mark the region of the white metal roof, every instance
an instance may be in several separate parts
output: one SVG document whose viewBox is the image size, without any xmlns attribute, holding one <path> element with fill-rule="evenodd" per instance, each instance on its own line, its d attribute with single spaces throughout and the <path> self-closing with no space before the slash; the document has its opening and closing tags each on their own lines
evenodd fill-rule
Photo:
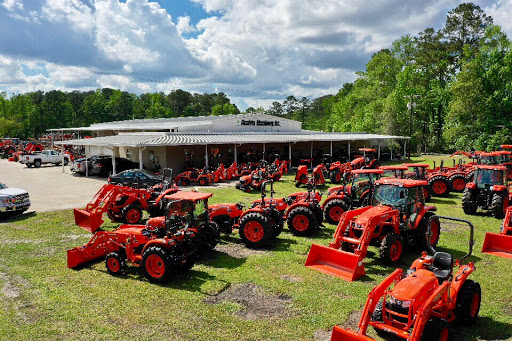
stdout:
<svg viewBox="0 0 512 341">
<path fill-rule="evenodd" d="M 260 143 L 280 143 L 313 142 L 345 141 L 378 140 L 403 139 L 410 139 L 410 137 L 361 133 L 332 133 L 304 132 L 291 134 L 279 133 L 213 133 L 209 134 L 193 133 L 188 134 L 170 133 L 148 133 L 144 134 L 136 133 L 124 133 L 112 136 L 54 142 L 58 144 L 92 146 L 129 146 L 133 147 L 156 146 L 200 145 L 211 144 L 237 144 Z"/>
</svg>

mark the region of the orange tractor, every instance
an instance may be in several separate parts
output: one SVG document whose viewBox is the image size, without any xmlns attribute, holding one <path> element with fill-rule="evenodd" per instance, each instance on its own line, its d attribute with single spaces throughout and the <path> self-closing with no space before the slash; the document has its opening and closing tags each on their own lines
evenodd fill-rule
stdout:
<svg viewBox="0 0 512 341">
<path fill-rule="evenodd" d="M 509 206 L 511 193 L 510 190 L 510 185 L 508 181 L 508 171 L 505 166 L 497 165 L 477 165 L 473 181 L 467 184 L 462 197 L 462 207 L 465 213 L 469 215 L 475 214 L 479 207 L 485 210 L 490 210 L 495 217 L 500 219 L 504 217 L 506 211 Z"/>
<path fill-rule="evenodd" d="M 370 204 L 373 185 L 384 172 L 382 169 L 358 169 L 346 174 L 351 174 L 347 184 L 344 186 L 331 187 L 328 191 L 328 196 L 321 206 L 326 221 L 329 223 L 334 225 L 338 223 L 342 214 L 349 209 L 357 207 L 366 206 Z"/>
<path fill-rule="evenodd" d="M 481 288 L 479 283 L 467 278 L 477 269 L 472 262 L 464 265 L 464 260 L 471 255 L 474 242 L 473 237 L 474 226 L 468 221 L 451 218 L 434 216 L 430 219 L 448 219 L 469 224 L 471 230 L 469 248 L 469 253 L 454 263 L 453 255 L 443 252 L 436 252 L 430 247 L 433 256 L 429 256 L 425 250 L 420 257 L 414 261 L 405 275 L 403 269 L 397 269 L 370 292 L 356 331 L 345 329 L 338 325 L 334 327 L 331 340 L 336 341 L 375 341 L 367 335 L 367 330 L 370 325 L 380 334 L 388 334 L 411 341 L 432 341 L 436 340 L 445 341 L 449 339 L 448 323 L 455 321 L 467 325 L 474 325 L 478 317 L 481 301 Z"/>
<path fill-rule="evenodd" d="M 383 170 L 381 177 L 385 177 L 398 178 L 402 179 L 405 178 L 405 172 L 408 171 L 408 167 L 407 167 L 403 165 L 396 165 L 392 166 L 380 166 L 379 169 Z"/>
<path fill-rule="evenodd" d="M 142 220 L 144 210 L 148 212 L 151 216 L 155 216 L 163 214 L 164 204 L 164 197 L 169 194 L 175 193 L 179 190 L 172 180 L 172 171 L 169 169 L 165 169 L 162 174 L 162 183 L 156 185 L 148 189 L 144 188 L 135 188 L 124 186 L 119 186 L 112 184 L 107 184 L 102 187 L 91 201 L 87 205 L 85 209 L 74 209 L 75 224 L 93 233 L 103 224 L 103 214 L 107 213 L 108 217 L 114 222 L 123 222 L 129 224 L 137 224 Z"/>
<path fill-rule="evenodd" d="M 423 187 L 427 185 L 426 181 L 420 180 L 382 178 L 376 182 L 373 194 L 373 205 L 345 212 L 341 218 L 332 240 L 328 247 L 312 244 L 305 266 L 350 281 L 365 275 L 363 261 L 367 254 L 368 246 L 372 244 L 380 246 L 380 257 L 385 264 L 392 264 L 398 262 L 407 246 L 414 246 L 427 247 L 427 232 L 429 220 L 432 232 L 431 244 L 436 246 L 440 235 L 440 224 L 438 219 L 430 220 L 436 210 L 435 206 L 428 206 L 424 204 Z"/>
<path fill-rule="evenodd" d="M 150 281 L 160 283 L 166 281 L 176 272 L 189 270 L 194 264 L 198 256 L 205 251 L 213 249 L 219 240 L 219 232 L 217 226 L 209 220 L 207 201 L 213 194 L 209 193 L 187 192 L 178 192 L 166 197 L 169 201 L 165 211 L 165 216 L 151 219 L 144 225 L 123 225 L 112 231 L 95 230 L 90 241 L 85 245 L 71 249 L 67 251 L 67 263 L 69 268 L 76 268 L 94 260 L 105 258 L 106 267 L 108 272 L 113 275 L 120 275 L 125 273 L 127 263 L 143 269 L 145 275 Z"/>
<path fill-rule="evenodd" d="M 502 224 L 500 233 L 486 233 L 483 246 L 482 248 L 482 252 L 506 258 L 512 259 L 512 206 L 507 208 L 505 217 Z"/>
</svg>

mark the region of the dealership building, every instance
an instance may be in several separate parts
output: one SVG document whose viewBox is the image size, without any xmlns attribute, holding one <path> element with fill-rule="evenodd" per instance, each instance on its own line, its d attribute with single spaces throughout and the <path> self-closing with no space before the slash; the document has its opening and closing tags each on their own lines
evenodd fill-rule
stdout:
<svg viewBox="0 0 512 341">
<path fill-rule="evenodd" d="M 268 159 L 277 153 L 281 159 L 291 160 L 296 164 L 300 159 L 311 158 L 319 159 L 325 154 L 331 154 L 334 160 L 348 160 L 361 153 L 357 150 L 362 147 L 372 147 L 376 149 L 378 158 L 394 158 L 399 156 L 403 145 L 405 151 L 408 137 L 362 133 L 322 132 L 303 130 L 301 122 L 264 114 L 241 114 L 235 115 L 145 119 L 140 119 L 93 124 L 87 127 L 52 129 L 53 132 L 74 132 L 82 136 L 91 135 L 86 138 L 55 142 L 60 145 L 84 146 L 87 156 L 103 154 L 126 158 L 139 163 L 140 167 L 153 170 L 171 168 L 180 172 L 186 164 L 201 167 L 219 162 L 229 165 L 234 161 L 239 163 L 251 160 Z M 391 147 L 398 144 L 400 148 L 393 151 Z"/>
</svg>

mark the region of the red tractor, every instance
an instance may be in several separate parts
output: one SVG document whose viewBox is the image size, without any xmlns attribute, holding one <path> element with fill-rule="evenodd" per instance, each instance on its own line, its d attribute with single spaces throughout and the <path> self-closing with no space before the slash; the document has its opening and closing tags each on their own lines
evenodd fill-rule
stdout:
<svg viewBox="0 0 512 341">
<path fill-rule="evenodd" d="M 442 197 L 447 196 L 450 192 L 451 187 L 450 182 L 446 175 L 433 171 L 428 169 L 429 165 L 427 164 L 402 164 L 407 167 L 411 170 L 405 174 L 407 178 L 413 179 L 424 180 L 428 181 L 428 186 L 425 187 L 425 191 L 428 192 L 427 200 L 429 200 L 431 196 L 437 196 Z"/>
<path fill-rule="evenodd" d="M 454 263 L 453 256 L 445 252 L 436 252 L 432 249 L 433 256 L 429 256 L 425 250 L 420 257 L 413 262 L 406 274 L 402 269 L 397 269 L 370 292 L 356 331 L 345 329 L 339 326 L 334 327 L 331 340 L 338 341 L 375 341 L 367 335 L 367 330 L 370 325 L 380 334 L 391 334 L 397 337 L 411 341 L 431 341 L 436 340 L 445 341 L 449 339 L 448 323 L 455 321 L 467 325 L 474 325 L 478 317 L 481 301 L 481 288 L 479 283 L 467 278 L 477 269 L 472 261 L 465 265 L 463 261 L 471 255 L 474 242 L 473 237 L 474 226 L 468 221 L 451 218 L 446 219 L 465 222 L 470 225 L 471 231 L 469 253 Z"/>
<path fill-rule="evenodd" d="M 392 264 L 399 261 L 406 247 L 417 245 L 424 249 L 427 247 L 427 232 L 429 221 L 432 232 L 431 244 L 436 246 L 440 235 L 440 224 L 438 219 L 428 220 L 434 215 L 435 207 L 424 205 L 423 187 L 427 185 L 426 181 L 418 180 L 383 178 L 376 182 L 373 197 L 373 205 L 345 212 L 342 216 L 332 240 L 328 247 L 313 244 L 306 262 L 306 266 L 350 281 L 365 275 L 363 260 L 366 256 L 368 245 L 373 244 L 380 246 L 380 257 L 385 264 Z"/>
<path fill-rule="evenodd" d="M 93 199 L 89 202 L 84 210 L 78 209 L 74 209 L 75 224 L 93 233 L 104 223 L 102 217 L 105 212 L 113 222 L 123 222 L 129 224 L 137 224 L 142 220 L 144 210 L 148 212 L 151 216 L 155 216 L 163 214 L 164 204 L 164 196 L 177 192 L 179 188 L 171 181 L 172 175 L 166 176 L 173 173 L 169 169 L 165 169 L 162 175 L 163 182 L 148 189 L 144 188 L 135 188 L 110 184 L 104 185 L 97 193 Z"/>
<path fill-rule="evenodd" d="M 328 196 L 321 206 L 326 221 L 330 224 L 337 225 L 343 213 L 348 210 L 354 208 L 369 205 L 371 200 L 373 185 L 383 173 L 383 170 L 379 169 L 358 169 L 353 171 L 348 184 L 344 186 L 331 187 L 328 191 Z"/>
<path fill-rule="evenodd" d="M 506 214 L 502 224 L 500 233 L 486 233 L 484 243 L 482 248 L 482 252 L 506 258 L 512 259 L 512 206 L 509 206 L 506 211 Z"/>
<path fill-rule="evenodd" d="M 279 168 L 273 164 L 269 166 L 266 161 L 262 160 L 260 163 L 261 166 L 256 170 L 247 175 L 241 176 L 237 184 L 236 183 L 236 188 L 244 191 L 249 192 L 254 189 L 256 190 L 260 190 L 262 184 L 266 181 L 270 180 L 275 182 L 280 180 L 283 174 L 282 172 L 282 168 Z"/>
<path fill-rule="evenodd" d="M 487 165 L 477 165 L 473 181 L 467 184 L 462 197 L 462 207 L 465 213 L 469 215 L 475 214 L 479 207 L 485 210 L 490 210 L 496 218 L 502 219 L 505 215 L 506 210 L 509 205 L 511 197 L 510 189 L 510 185 L 508 181 L 508 171 L 506 167 L 497 165 L 493 166 Z"/>
<path fill-rule="evenodd" d="M 380 166 L 379 169 L 383 170 L 383 174 L 380 176 L 383 177 L 399 178 L 401 179 L 405 178 L 405 173 L 408 169 L 409 168 L 403 165 L 394 165 L 392 166 Z"/>
<path fill-rule="evenodd" d="M 97 230 L 87 244 L 67 251 L 68 267 L 75 268 L 94 260 L 105 257 L 107 271 L 113 275 L 120 275 L 125 272 L 127 263 L 143 269 L 145 275 L 150 281 L 159 283 L 167 281 L 176 271 L 188 271 L 194 264 L 198 255 L 207 250 L 213 249 L 219 240 L 219 231 L 215 224 L 209 221 L 207 202 L 212 193 L 184 192 L 179 192 L 168 196 L 169 202 L 166 208 L 166 213 L 164 217 L 150 219 L 146 225 L 121 225 L 118 229 L 111 231 Z"/>
<path fill-rule="evenodd" d="M 217 171 L 213 172 L 209 172 L 206 167 L 200 170 L 191 170 L 183 172 L 175 178 L 175 182 L 183 186 L 188 186 L 190 183 L 195 182 L 202 186 L 207 186 L 211 182 L 218 182 L 220 179 L 220 173 Z"/>
<path fill-rule="evenodd" d="M 375 154 L 378 150 L 371 148 L 358 148 L 360 149 L 358 150 L 363 152 L 364 165 L 361 167 L 366 168 L 379 168 L 380 164 L 380 163 L 376 157 L 375 159 Z"/>
</svg>

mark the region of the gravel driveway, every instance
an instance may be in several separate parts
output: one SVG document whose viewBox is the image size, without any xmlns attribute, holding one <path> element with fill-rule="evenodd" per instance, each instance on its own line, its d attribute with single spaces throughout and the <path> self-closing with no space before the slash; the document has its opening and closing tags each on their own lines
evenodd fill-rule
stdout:
<svg viewBox="0 0 512 341">
<path fill-rule="evenodd" d="M 0 159 L 0 182 L 5 184 L 10 187 L 14 187 L 28 190 L 32 204 L 28 211 L 36 211 L 41 212 L 77 208 L 84 208 L 97 192 L 106 182 L 106 178 L 94 178 L 75 175 L 69 170 L 69 167 L 65 167 L 65 173 L 62 173 L 62 166 L 57 167 L 52 164 L 48 165 L 44 165 L 39 168 L 29 168 L 17 162 L 10 162 L 5 159 Z"/>
</svg>

